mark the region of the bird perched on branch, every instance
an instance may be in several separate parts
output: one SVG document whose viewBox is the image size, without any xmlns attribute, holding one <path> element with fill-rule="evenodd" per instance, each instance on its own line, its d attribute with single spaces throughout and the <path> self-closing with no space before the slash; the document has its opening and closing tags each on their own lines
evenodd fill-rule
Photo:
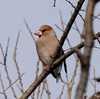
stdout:
<svg viewBox="0 0 100 99">
<path fill-rule="evenodd" d="M 50 66 L 53 61 L 53 57 L 54 59 L 56 49 L 59 43 L 59 40 L 58 40 L 55 32 L 52 28 L 51 26 L 47 25 L 42 25 L 37 32 L 33 33 L 38 36 L 40 37 L 36 40 L 36 45 L 37 53 L 39 57 L 39 58 L 43 64 L 43 69 L 46 69 L 47 66 Z M 58 67 L 55 68 L 51 73 L 56 80 L 57 83 L 61 81 L 62 81 L 61 75 L 62 63 L 63 62 L 61 62 Z M 61 48 L 60 54 L 59 52 L 57 59 L 58 58 L 65 53 L 63 51 Z M 66 64 L 65 60 L 63 61 L 64 63 L 65 72 L 67 73 Z"/>
</svg>

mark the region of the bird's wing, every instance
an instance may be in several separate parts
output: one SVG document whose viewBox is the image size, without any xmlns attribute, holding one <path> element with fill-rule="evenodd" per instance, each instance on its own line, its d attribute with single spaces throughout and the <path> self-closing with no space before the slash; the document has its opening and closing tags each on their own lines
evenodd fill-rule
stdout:
<svg viewBox="0 0 100 99">
<path fill-rule="evenodd" d="M 64 61 L 64 68 L 66 74 L 67 72 L 67 68 L 66 59 L 64 59 L 63 63 Z M 63 53 L 64 56 L 64 51 L 62 51 Z"/>
<path fill-rule="evenodd" d="M 67 72 L 67 68 L 66 59 L 64 59 L 63 64 L 64 62 L 64 68 L 66 74 Z M 62 48 L 62 55 L 64 55 L 64 52 Z M 58 39 L 58 41 L 59 41 L 59 40 Z"/>
</svg>

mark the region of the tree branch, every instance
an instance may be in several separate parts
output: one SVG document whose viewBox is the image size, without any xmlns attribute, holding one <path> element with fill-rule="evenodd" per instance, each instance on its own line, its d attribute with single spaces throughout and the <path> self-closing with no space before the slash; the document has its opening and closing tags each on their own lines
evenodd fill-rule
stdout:
<svg viewBox="0 0 100 99">
<path fill-rule="evenodd" d="M 53 70 L 55 66 L 56 69 L 57 65 L 58 64 L 62 61 L 70 56 L 75 52 L 74 49 L 71 49 L 71 50 L 67 52 L 58 59 L 52 64 L 51 68 L 48 68 L 47 71 L 43 71 L 39 76 L 30 86 L 24 93 L 20 98 L 21 99 L 27 99 L 30 95 L 37 87 L 49 74 L 51 69 L 52 70 Z M 85 41 L 81 43 L 76 46 L 75 47 L 79 49 L 82 49 L 80 48 L 84 47 L 84 45 Z M 96 34 L 99 36 L 100 38 L 100 32 Z M 94 40 L 96 39 L 95 37 Z"/>
<path fill-rule="evenodd" d="M 60 40 L 60 42 L 57 48 L 55 56 L 57 56 L 57 55 L 60 51 L 63 45 L 66 38 L 67 37 L 70 30 L 79 12 L 85 0 L 79 0 L 79 2 L 78 2 L 76 7 L 68 23 L 66 27 Z"/>
<path fill-rule="evenodd" d="M 81 66 L 81 72 L 79 84 L 77 88 L 76 93 L 75 99 L 83 99 L 83 94 L 84 94 L 88 79 L 89 75 L 90 61 L 91 56 L 92 52 L 92 49 L 94 44 L 93 40 L 94 38 L 94 34 L 92 26 L 93 26 L 92 23 L 93 19 L 93 15 L 94 7 L 97 1 L 98 0 L 89 0 L 88 3 L 86 11 L 85 24 L 86 32 L 85 36 L 85 40 L 84 47 L 85 45 L 84 54 L 81 54 L 77 53 L 78 55 L 79 56 L 84 58 L 80 58 Z"/>
</svg>

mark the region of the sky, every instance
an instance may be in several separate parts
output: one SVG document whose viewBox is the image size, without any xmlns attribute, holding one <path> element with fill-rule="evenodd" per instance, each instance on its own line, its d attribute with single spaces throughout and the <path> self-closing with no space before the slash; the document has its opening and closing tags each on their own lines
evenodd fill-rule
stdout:
<svg viewBox="0 0 100 99">
<path fill-rule="evenodd" d="M 38 30 L 40 26 L 46 24 L 52 26 L 52 27 L 55 31 L 59 40 L 62 34 L 62 33 L 55 25 L 55 24 L 59 26 L 61 28 L 60 12 L 61 10 L 63 21 L 67 24 L 71 16 L 71 12 L 75 11 L 74 10 L 70 4 L 64 0 L 57 0 L 56 3 L 56 7 L 53 7 L 53 0 L 5 0 L 1 0 L 0 3 L 0 42 L 5 52 L 8 38 L 10 39 L 7 60 L 7 68 L 9 72 L 12 82 L 16 80 L 18 78 L 14 61 L 13 60 L 13 56 L 15 45 L 18 33 L 20 30 L 20 33 L 17 51 L 17 60 L 20 70 L 21 73 L 25 73 L 22 78 L 24 87 L 24 90 L 26 90 L 34 80 L 35 78 L 35 73 L 38 56 L 37 56 L 35 44 L 24 22 L 24 20 L 26 21 L 29 27 L 33 34 L 34 34 L 34 32 Z M 100 53 L 99 55 L 100 49 L 94 48 L 93 49 L 91 60 L 91 63 L 90 74 L 89 78 L 93 78 L 93 69 L 94 67 L 96 72 L 95 72 L 97 77 L 99 77 L 99 72 L 100 68 L 99 65 Z M 51 99 L 56 99 L 59 94 L 61 91 L 63 85 L 64 84 L 60 83 L 57 84 L 55 79 L 50 75 L 47 77 L 49 85 L 49 88 L 51 92 Z M 67 39 L 69 39 L 72 46 L 79 44 L 80 40 L 80 36 L 76 30 L 75 29 L 71 29 Z M 68 74 L 69 82 L 71 78 L 74 70 L 75 64 L 75 59 L 73 55 L 71 55 L 66 61 L 68 68 Z M 73 88 L 72 95 L 72 97 L 74 97 L 78 83 L 80 74 L 80 62 L 78 67 L 77 74 L 75 80 L 75 84 Z M 5 88 L 8 87 L 8 83 L 4 69 L 4 65 L 0 65 L 0 70 Z M 93 24 L 94 28 L 94 33 L 100 32 L 100 28 L 97 26 L 100 26 L 100 20 L 96 19 L 95 19 Z M 83 26 L 83 22 L 82 20 L 78 15 L 77 17 L 76 22 L 79 29 L 82 33 Z M 88 85 L 88 87 L 87 92 L 89 98 L 94 92 L 94 89 L 92 85 L 89 80 Z M 17 86 L 18 82 L 13 85 L 15 89 L 17 96 L 20 98 L 21 94 Z M 11 92 L 11 91 L 10 87 L 6 92 L 8 99 L 13 99 L 13 96 Z M 100 10 L 100 3 L 98 3 L 95 9 L 94 15 L 95 14 L 96 15 L 100 13 L 99 8 Z M 66 40 L 63 47 L 64 50 L 69 49 L 69 46 Z M 65 87 L 64 92 L 62 99 L 65 99 L 66 95 L 67 87 Z M 76 6 L 78 0 L 71 0 L 72 4 Z M 3 62 L 3 58 L 0 50 L 0 62 Z M 65 74 L 63 69 L 62 72 L 62 77 L 65 81 Z M 82 9 L 86 9 L 87 1 L 83 5 Z M 85 16 L 85 12 L 80 12 L 82 15 L 84 19 Z M 100 46 L 96 40 L 95 42 L 95 46 Z M 42 69 L 41 62 L 40 64 L 40 72 L 38 73 L 41 73 Z M 97 82 L 97 90 L 99 90 L 100 86 Z M 0 94 L 0 99 L 4 99 L 3 95 Z M 44 93 L 43 97 L 46 99 L 47 96 Z M 2 91 L 1 86 L 0 84 L 0 92 Z M 36 40 L 39 37 L 34 36 Z M 75 25 L 72 26 L 75 27 Z"/>
</svg>

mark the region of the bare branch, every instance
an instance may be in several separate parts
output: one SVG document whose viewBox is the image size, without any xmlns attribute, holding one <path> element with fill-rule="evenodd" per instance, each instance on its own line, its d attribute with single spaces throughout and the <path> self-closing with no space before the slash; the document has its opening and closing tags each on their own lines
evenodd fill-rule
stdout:
<svg viewBox="0 0 100 99">
<path fill-rule="evenodd" d="M 47 68 L 47 70 L 42 72 L 38 78 L 38 79 L 33 82 L 33 84 L 31 84 L 31 85 L 20 98 L 21 99 L 25 99 L 29 97 L 30 95 L 37 87 L 43 80 L 43 78 L 44 80 L 46 76 L 49 75 L 50 71 L 54 69 L 55 67 L 56 69 L 56 65 L 57 67 L 58 63 L 62 61 L 61 59 L 60 61 L 61 57 L 55 61 L 51 66 L 52 67 Z M 71 17 L 69 22 L 65 30 L 63 35 L 60 40 L 60 42 L 57 48 L 57 50 L 55 54 L 56 57 L 62 47 L 65 40 L 68 34 L 75 19 L 78 13 L 81 8 L 83 3 L 84 3 L 85 0 L 79 0 L 79 1 L 76 8 L 75 9 L 74 13 L 72 15 L 72 17 Z M 64 58 L 67 56 L 63 55 L 63 59 Z"/>
<path fill-rule="evenodd" d="M 36 69 L 36 73 L 35 71 L 36 75 L 36 79 L 35 77 L 36 80 L 38 77 L 39 70 L 39 66 L 40 60 L 38 58 Z"/>
<path fill-rule="evenodd" d="M 68 99 L 71 99 L 72 94 L 72 90 L 75 80 L 75 78 L 78 66 L 78 62 L 79 58 L 78 60 L 77 58 L 76 63 L 73 74 L 71 80 L 69 84 L 68 93 Z"/>
<path fill-rule="evenodd" d="M 80 59 L 81 63 L 81 74 L 79 84 L 77 88 L 75 99 L 82 99 L 83 95 L 84 94 L 88 79 L 89 71 L 90 63 L 90 59 L 92 50 L 93 44 L 94 35 L 92 27 L 93 14 L 94 8 L 96 1 L 97 0 L 89 0 L 86 11 L 85 26 L 86 30 L 85 39 L 85 47 L 83 56 L 82 54 L 79 56 L 84 57 L 84 59 L 83 61 L 81 57 Z"/>
<path fill-rule="evenodd" d="M 72 2 L 68 0 L 66 0 L 75 10 L 76 6 L 74 6 Z M 84 23 L 85 21 L 81 14 L 79 13 L 78 13 L 81 18 L 83 21 Z M 85 13 L 85 10 L 84 9 L 80 9 L 80 11 L 84 11 Z"/>
<path fill-rule="evenodd" d="M 81 8 L 85 0 L 79 0 L 79 1 L 76 8 L 75 9 L 72 15 L 72 16 L 69 21 L 66 28 L 65 29 L 63 34 L 60 40 L 60 42 L 57 48 L 55 55 L 56 58 L 57 56 L 57 55 L 62 47 L 66 38 L 67 37 L 70 30 L 72 26 L 73 22 L 74 22 L 76 17 L 79 12 L 79 11 Z"/>
<path fill-rule="evenodd" d="M 31 36 L 35 43 L 35 39 L 28 25 L 25 20 L 24 18 L 24 20 L 25 24 Z"/>
<path fill-rule="evenodd" d="M 20 99 L 24 99 L 28 98 L 28 95 L 29 97 L 31 93 L 34 92 L 34 91 L 37 87 L 49 74 L 51 70 L 48 68 L 47 67 L 47 71 L 43 71 L 39 76 L 30 86 L 24 93 L 20 98 Z M 57 65 L 62 61 L 67 58 L 75 52 L 72 48 L 71 50 L 67 52 L 54 62 L 51 67 L 55 66 L 55 69 Z M 84 45 L 85 42 L 80 43 L 79 45 L 75 46 L 76 48 L 80 49 L 85 46 Z M 99 36 L 100 38 L 100 32 L 96 34 Z M 94 40 L 96 39 L 95 37 Z M 53 69 L 52 67 L 51 69 Z"/>
<path fill-rule="evenodd" d="M 59 11 L 60 12 L 60 16 L 62 28 L 63 32 L 64 30 L 64 24 L 61 11 Z"/>
<path fill-rule="evenodd" d="M 13 59 L 15 63 L 16 68 L 19 79 L 19 81 L 21 88 L 19 88 L 22 94 L 24 93 L 24 90 L 22 80 L 20 71 L 17 60 L 16 59 L 17 53 L 17 49 L 19 38 L 20 32 L 19 30 L 18 34 L 15 47 L 13 55 Z"/>
<path fill-rule="evenodd" d="M 0 42 L 0 48 L 2 53 L 3 59 L 4 57 L 4 52 L 1 44 Z"/>
<path fill-rule="evenodd" d="M 18 77 L 12 84 L 5 89 L 5 91 L 8 89 L 20 79 Z M 24 73 L 22 74 L 21 75 L 20 77 L 21 77 L 26 73 Z"/>
<path fill-rule="evenodd" d="M 65 86 L 65 84 L 63 85 L 60 95 L 55 99 L 61 99 L 61 97 L 62 97 Z"/>
<path fill-rule="evenodd" d="M 3 94 L 5 98 L 6 99 L 7 99 L 7 95 L 6 95 L 4 86 L 3 81 L 1 75 L 1 71 L 0 74 L 0 80 L 3 92 Z"/>
<path fill-rule="evenodd" d="M 47 94 L 48 99 L 51 99 L 50 94 L 51 96 L 51 91 L 50 93 L 48 84 L 47 79 L 44 80 L 45 86 L 45 91 Z"/>
<path fill-rule="evenodd" d="M 44 80 L 43 82 L 42 85 L 43 83 L 42 90 L 40 95 L 40 99 L 42 99 L 43 93 L 44 93 L 45 85 Z M 40 86 L 40 85 L 39 84 L 39 86 Z"/>
<path fill-rule="evenodd" d="M 9 43 L 9 38 L 8 40 L 6 50 L 4 58 L 4 65 L 3 63 L 6 74 L 9 84 L 9 85 L 11 88 L 13 94 L 15 98 L 16 99 L 17 99 L 17 97 L 14 89 L 12 85 L 12 82 L 9 76 L 9 75 L 6 64 L 7 56 L 8 49 Z"/>
<path fill-rule="evenodd" d="M 9 44 L 9 37 L 8 39 L 7 46 L 6 47 L 6 51 L 4 57 L 4 65 L 6 65 L 7 55 Z"/>
<path fill-rule="evenodd" d="M 94 79 L 94 91 L 96 94 L 96 81 Z M 94 78 L 96 78 L 95 71 L 94 67 L 93 70 Z"/>
</svg>

